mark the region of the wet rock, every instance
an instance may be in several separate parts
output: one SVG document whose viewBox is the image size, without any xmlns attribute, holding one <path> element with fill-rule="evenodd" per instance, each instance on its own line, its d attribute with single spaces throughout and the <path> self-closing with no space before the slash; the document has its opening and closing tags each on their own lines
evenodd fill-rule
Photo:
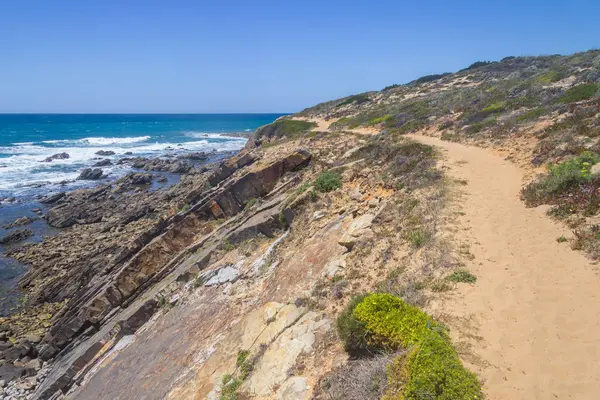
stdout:
<svg viewBox="0 0 600 400">
<path fill-rule="evenodd" d="M 18 227 L 30 224 L 36 220 L 37 218 L 32 219 L 26 216 L 17 219 L 11 223 L 2 226 L 3 229 L 12 229 L 10 228 Z"/>
<path fill-rule="evenodd" d="M 68 153 L 64 152 L 62 153 L 58 153 L 46 158 L 40 162 L 51 162 L 54 160 L 69 159 L 70 157 L 70 155 Z"/>
<path fill-rule="evenodd" d="M 100 161 L 99 161 L 92 166 L 95 167 L 102 167 L 111 166 L 113 165 L 111 161 L 107 159 L 105 159 Z"/>
<path fill-rule="evenodd" d="M 19 242 L 33 236 L 33 232 L 29 229 L 25 229 L 21 230 L 16 230 L 5 235 L 1 238 L 0 239 L 0 244 L 4 244 L 5 245 Z"/>
<path fill-rule="evenodd" d="M 40 201 L 40 203 L 47 204 L 53 204 L 64 197 L 67 194 L 64 192 L 58 192 L 60 193 L 53 194 L 43 197 Z"/>
<path fill-rule="evenodd" d="M 113 151 L 109 151 L 101 150 L 95 153 L 96 155 L 105 156 L 111 156 L 117 154 Z"/>
<path fill-rule="evenodd" d="M 201 152 L 193 152 L 195 153 L 190 153 L 178 156 L 178 159 L 183 160 L 199 161 L 203 161 L 207 160 L 209 156 L 207 153 Z"/>
<path fill-rule="evenodd" d="M 77 180 L 98 180 L 102 178 L 103 176 L 103 170 L 99 168 L 85 168 L 80 174 Z"/>
</svg>

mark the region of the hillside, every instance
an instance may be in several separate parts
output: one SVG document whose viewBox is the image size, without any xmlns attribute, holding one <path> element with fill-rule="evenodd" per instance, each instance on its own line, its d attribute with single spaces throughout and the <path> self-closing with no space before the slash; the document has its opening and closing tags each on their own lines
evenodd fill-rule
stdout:
<svg viewBox="0 0 600 400">
<path fill-rule="evenodd" d="M 257 129 L 240 154 L 219 162 L 194 167 L 172 188 L 154 191 L 139 183 L 151 175 L 133 173 L 115 184 L 71 192 L 52 199 L 45 220 L 68 222 L 55 237 L 12 251 L 12 256 L 29 265 L 30 271 L 20 283 L 27 296 L 23 311 L 0 321 L 0 379 L 7 381 L 2 393 L 12 399 L 241 399 L 324 400 L 597 398 L 600 373 L 596 356 L 600 311 L 597 300 L 598 277 L 592 264 L 600 255 L 600 197 L 600 50 L 566 56 L 508 57 L 498 62 L 478 62 L 459 72 L 422 77 L 409 83 L 322 103 Z"/>
</svg>

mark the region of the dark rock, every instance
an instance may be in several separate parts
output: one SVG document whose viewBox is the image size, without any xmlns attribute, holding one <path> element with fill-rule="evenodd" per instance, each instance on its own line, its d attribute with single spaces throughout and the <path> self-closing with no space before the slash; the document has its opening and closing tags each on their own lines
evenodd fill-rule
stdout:
<svg viewBox="0 0 600 400">
<path fill-rule="evenodd" d="M 117 185 L 121 186 L 130 185 L 149 185 L 152 183 L 153 177 L 151 174 L 145 173 L 130 173 L 117 181 Z"/>
<path fill-rule="evenodd" d="M 47 361 L 51 359 L 58 351 L 58 348 L 57 348 L 51 344 L 47 343 L 43 345 L 42 346 L 39 351 L 39 358 L 43 361 Z"/>
<path fill-rule="evenodd" d="M 62 153 L 58 153 L 46 158 L 40 162 L 52 162 L 53 160 L 68 159 L 70 158 L 70 155 L 68 153 L 64 152 Z"/>
<path fill-rule="evenodd" d="M 27 375 L 25 368 L 17 367 L 12 364 L 7 363 L 0 366 L 0 379 L 7 382 Z"/>
<path fill-rule="evenodd" d="M 99 161 L 92 166 L 94 167 L 104 167 L 113 165 L 111 161 L 107 159 L 106 159 Z"/>
<path fill-rule="evenodd" d="M 28 238 L 29 237 L 33 236 L 33 232 L 32 231 L 28 229 L 23 229 L 25 230 L 16 230 L 7 234 L 1 238 L 0 239 L 0 244 L 10 244 L 19 242 Z"/>
<path fill-rule="evenodd" d="M 37 219 L 37 217 L 33 219 L 26 216 L 17 219 L 11 223 L 7 224 L 2 227 L 4 229 L 10 229 L 16 227 L 18 227 L 30 224 L 35 220 Z"/>
<path fill-rule="evenodd" d="M 156 181 L 159 183 L 163 183 L 167 182 L 167 178 L 165 176 L 161 176 L 156 179 Z"/>
<path fill-rule="evenodd" d="M 54 194 L 43 197 L 40 201 L 40 203 L 47 204 L 51 204 L 55 203 L 66 195 L 66 193 L 64 192 L 60 192 L 55 194 Z"/>
<path fill-rule="evenodd" d="M 103 170 L 99 168 L 87 168 L 82 171 L 77 179 L 78 180 L 98 180 L 102 178 L 103 176 Z"/>
<path fill-rule="evenodd" d="M 193 152 L 195 153 L 191 153 L 178 156 L 178 159 L 183 160 L 199 161 L 203 161 L 207 160 L 209 156 L 207 153 L 201 152 Z"/>
<path fill-rule="evenodd" d="M 9 349 L 11 347 L 13 347 L 13 344 L 9 341 L 5 342 L 0 342 L 0 351 L 3 351 Z"/>
<path fill-rule="evenodd" d="M 95 153 L 96 155 L 105 156 L 111 156 L 117 154 L 113 151 L 109 151 L 101 150 Z"/>
</svg>

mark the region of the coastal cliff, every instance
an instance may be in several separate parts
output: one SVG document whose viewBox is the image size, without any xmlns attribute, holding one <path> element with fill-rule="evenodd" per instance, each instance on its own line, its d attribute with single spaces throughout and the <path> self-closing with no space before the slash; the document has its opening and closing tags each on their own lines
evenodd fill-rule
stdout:
<svg viewBox="0 0 600 400">
<path fill-rule="evenodd" d="M 45 200 L 52 206 L 43 218 L 51 225 L 63 228 L 57 235 L 13 251 L 10 255 L 31 268 L 20 284 L 28 299 L 23 311 L 4 320 L 0 327 L 2 358 L 0 377 L 8 381 L 13 398 L 147 399 L 341 399 L 410 398 L 417 393 L 437 392 L 433 398 L 483 398 L 481 381 L 487 377 L 489 363 L 478 354 L 477 334 L 464 315 L 452 315 L 443 305 L 478 283 L 470 244 L 478 240 L 466 237 L 462 194 L 469 181 L 446 173 L 461 160 L 447 161 L 444 154 L 421 137 L 474 145 L 495 151 L 524 171 L 523 201 L 529 206 L 550 205 L 553 216 L 578 228 L 571 244 L 595 259 L 598 255 L 596 220 L 599 207 L 597 170 L 600 127 L 600 52 L 592 51 L 571 56 L 508 57 L 499 62 L 479 62 L 457 73 L 426 76 L 416 81 L 321 104 L 257 129 L 242 152 L 224 161 L 185 171 L 181 182 L 167 189 L 150 191 L 144 173 L 131 174 L 114 183 L 66 193 Z M 545 170 L 545 164 L 564 165 Z"/>
</svg>

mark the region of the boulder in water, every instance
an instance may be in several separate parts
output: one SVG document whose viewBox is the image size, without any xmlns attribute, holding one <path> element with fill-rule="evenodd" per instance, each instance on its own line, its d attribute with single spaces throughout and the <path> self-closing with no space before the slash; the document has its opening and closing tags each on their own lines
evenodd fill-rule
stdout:
<svg viewBox="0 0 600 400">
<path fill-rule="evenodd" d="M 105 156 L 111 156 L 117 154 L 113 151 L 109 151 L 101 150 L 95 153 L 96 155 Z"/>
<path fill-rule="evenodd" d="M 68 153 L 64 152 L 62 153 L 58 153 L 46 158 L 40 162 L 52 162 L 53 160 L 68 159 L 70 158 L 70 155 Z"/>
<path fill-rule="evenodd" d="M 82 171 L 77 179 L 78 180 L 98 180 L 102 178 L 103 176 L 103 170 L 100 168 L 87 168 Z"/>
<path fill-rule="evenodd" d="M 99 161 L 92 166 L 95 167 L 102 167 L 111 166 L 112 164 L 112 162 L 110 160 L 106 159 Z"/>
<path fill-rule="evenodd" d="M 32 231 L 28 229 L 23 229 L 25 230 L 16 230 L 7 234 L 1 238 L 0 239 L 0 244 L 10 244 L 19 242 L 26 239 L 34 234 L 33 233 Z"/>
</svg>

